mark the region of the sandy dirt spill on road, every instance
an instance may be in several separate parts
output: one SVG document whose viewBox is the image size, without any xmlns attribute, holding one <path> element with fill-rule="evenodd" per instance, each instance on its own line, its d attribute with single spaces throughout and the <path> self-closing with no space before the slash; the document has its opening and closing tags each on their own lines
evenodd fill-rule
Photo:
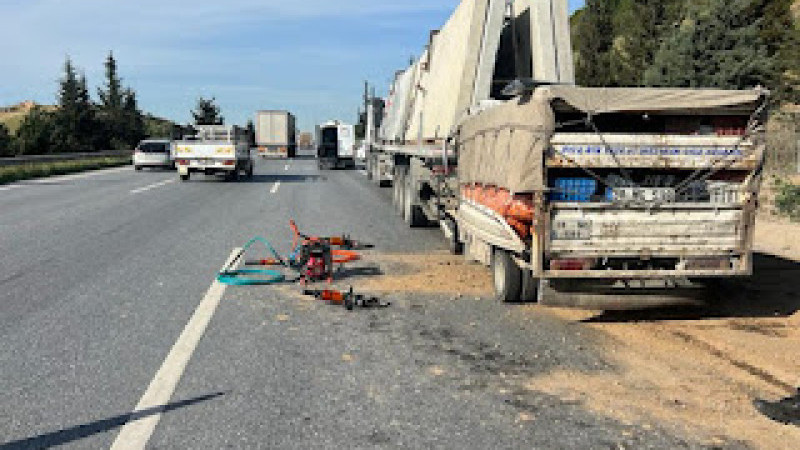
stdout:
<svg viewBox="0 0 800 450">
<path fill-rule="evenodd" d="M 798 359 L 800 315 L 789 318 L 608 322 L 588 322 L 586 326 L 602 331 L 610 337 L 603 347 L 608 361 L 616 369 L 598 373 L 555 372 L 529 381 L 527 388 L 580 402 L 593 411 L 632 423 L 647 422 L 672 425 L 713 445 L 732 440 L 743 441 L 754 447 L 767 449 L 796 448 L 800 442 L 800 428 L 778 424 L 761 415 L 752 404 L 755 399 L 776 400 L 794 394 L 794 386 L 800 384 L 800 363 Z M 598 317 L 596 313 L 562 310 L 547 311 L 569 321 L 587 321 Z"/>
<path fill-rule="evenodd" d="M 426 255 L 402 254 L 382 254 L 366 255 L 363 264 L 380 267 L 381 274 L 374 277 L 368 277 L 356 284 L 358 289 L 375 293 L 391 293 L 395 292 L 410 293 L 485 296 L 491 295 L 492 289 L 490 273 L 483 266 L 465 261 L 463 257 L 451 255 L 447 253 L 435 253 Z"/>
<path fill-rule="evenodd" d="M 607 313 L 522 306 L 514 316 L 547 315 L 599 331 L 608 338 L 599 344 L 613 371 L 588 373 L 557 371 L 529 380 L 524 387 L 579 403 L 596 413 L 635 424 L 672 427 L 678 432 L 701 439 L 712 446 L 735 442 L 763 449 L 797 448 L 800 443 L 800 427 L 779 424 L 763 416 L 752 404 L 757 399 L 772 401 L 793 395 L 800 382 L 800 240 L 800 226 L 773 218 L 760 219 L 757 235 L 758 247 L 763 253 L 756 258 L 756 275 L 751 279 L 726 283 L 720 304 L 702 310 L 672 309 L 645 312 Z M 371 276 L 356 276 L 352 282 L 358 291 L 371 294 L 394 293 L 444 294 L 454 296 L 491 297 L 491 276 L 486 268 L 443 253 L 423 255 L 403 254 L 369 254 L 361 265 L 380 269 Z"/>
</svg>

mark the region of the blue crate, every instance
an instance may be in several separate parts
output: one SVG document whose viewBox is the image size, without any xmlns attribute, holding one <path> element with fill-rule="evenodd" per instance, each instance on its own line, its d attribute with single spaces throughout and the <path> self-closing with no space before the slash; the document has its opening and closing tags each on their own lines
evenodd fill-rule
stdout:
<svg viewBox="0 0 800 450">
<path fill-rule="evenodd" d="M 611 187 L 607 187 L 605 191 L 605 201 L 611 203 L 615 202 L 614 201 L 614 189 Z"/>
<path fill-rule="evenodd" d="M 590 178 L 556 178 L 554 182 L 553 190 L 551 196 L 551 201 L 576 202 L 590 202 L 597 189 L 597 181 Z"/>
</svg>

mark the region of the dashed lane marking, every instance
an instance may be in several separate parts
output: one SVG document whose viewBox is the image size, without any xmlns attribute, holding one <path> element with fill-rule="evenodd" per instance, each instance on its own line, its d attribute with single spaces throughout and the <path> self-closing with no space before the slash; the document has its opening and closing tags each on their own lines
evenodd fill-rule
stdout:
<svg viewBox="0 0 800 450">
<path fill-rule="evenodd" d="M 291 166 L 287 164 L 286 166 L 285 164 L 285 171 L 289 171 L 290 167 Z"/>
<path fill-rule="evenodd" d="M 276 182 L 271 189 L 270 193 L 272 194 L 276 194 L 278 191 L 281 185 L 281 182 Z"/>
<path fill-rule="evenodd" d="M 149 191 L 175 182 L 175 179 L 170 179 L 159 182 L 140 188 L 130 191 L 131 194 L 134 195 Z"/>
<path fill-rule="evenodd" d="M 169 402 L 198 344 L 205 332 L 225 292 L 225 286 L 216 280 L 211 286 L 153 379 L 131 415 L 133 417 L 141 416 L 126 423 L 112 445 L 110 450 L 140 450 L 145 448 L 155 428 L 160 420 L 163 409 Z M 223 269 L 230 267 L 241 253 L 241 249 L 237 248 L 232 252 Z M 142 412 L 159 411 L 150 415 Z"/>
</svg>

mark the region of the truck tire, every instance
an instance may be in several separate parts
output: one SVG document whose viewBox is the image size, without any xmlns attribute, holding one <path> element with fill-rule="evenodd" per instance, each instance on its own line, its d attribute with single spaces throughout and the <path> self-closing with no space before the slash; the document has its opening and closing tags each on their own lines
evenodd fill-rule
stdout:
<svg viewBox="0 0 800 450">
<path fill-rule="evenodd" d="M 254 175 L 254 163 L 251 161 L 246 171 L 246 175 L 248 179 L 252 179 Z"/>
<path fill-rule="evenodd" d="M 451 230 L 452 234 L 448 240 L 448 244 L 451 255 L 464 255 L 464 244 L 459 240 L 457 222 L 453 219 L 449 217 L 444 220 L 447 222 L 447 227 Z"/>
<path fill-rule="evenodd" d="M 521 271 L 511 256 L 509 252 L 501 249 L 495 249 L 492 259 L 492 269 L 494 289 L 496 298 L 505 303 L 519 303 L 522 292 L 522 276 Z"/>
<path fill-rule="evenodd" d="M 134 166 L 135 171 L 141 171 L 142 169 L 142 167 L 140 166 Z"/>
<path fill-rule="evenodd" d="M 398 213 L 402 216 L 403 212 L 404 204 L 404 183 L 405 177 L 402 169 L 396 167 L 394 177 L 395 181 L 393 185 L 393 205 Z"/>
<path fill-rule="evenodd" d="M 521 270 L 521 293 L 520 298 L 522 302 L 529 303 L 537 303 L 539 299 L 539 279 L 533 277 L 532 271 L 525 269 Z"/>
<path fill-rule="evenodd" d="M 186 174 L 184 175 L 180 175 L 180 180 L 183 181 L 189 181 L 190 177 L 190 174 Z"/>
<path fill-rule="evenodd" d="M 413 203 L 414 196 L 413 187 L 413 183 L 408 181 L 410 177 L 406 175 L 404 184 L 400 187 L 404 194 L 403 197 L 403 216 L 404 220 L 409 227 L 414 228 L 422 227 L 427 225 L 427 220 L 422 212 L 421 207 Z"/>
</svg>

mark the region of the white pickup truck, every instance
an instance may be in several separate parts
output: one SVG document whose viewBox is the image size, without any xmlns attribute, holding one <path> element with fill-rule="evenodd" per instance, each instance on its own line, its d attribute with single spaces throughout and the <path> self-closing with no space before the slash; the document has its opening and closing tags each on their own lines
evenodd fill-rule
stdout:
<svg viewBox="0 0 800 450">
<path fill-rule="evenodd" d="M 192 172 L 208 175 L 224 175 L 226 180 L 238 180 L 243 172 L 248 178 L 253 176 L 254 165 L 249 146 L 246 130 L 235 126 L 214 126 L 197 126 L 195 135 L 184 139 L 175 143 L 173 156 L 181 181 L 189 181 Z"/>
</svg>

